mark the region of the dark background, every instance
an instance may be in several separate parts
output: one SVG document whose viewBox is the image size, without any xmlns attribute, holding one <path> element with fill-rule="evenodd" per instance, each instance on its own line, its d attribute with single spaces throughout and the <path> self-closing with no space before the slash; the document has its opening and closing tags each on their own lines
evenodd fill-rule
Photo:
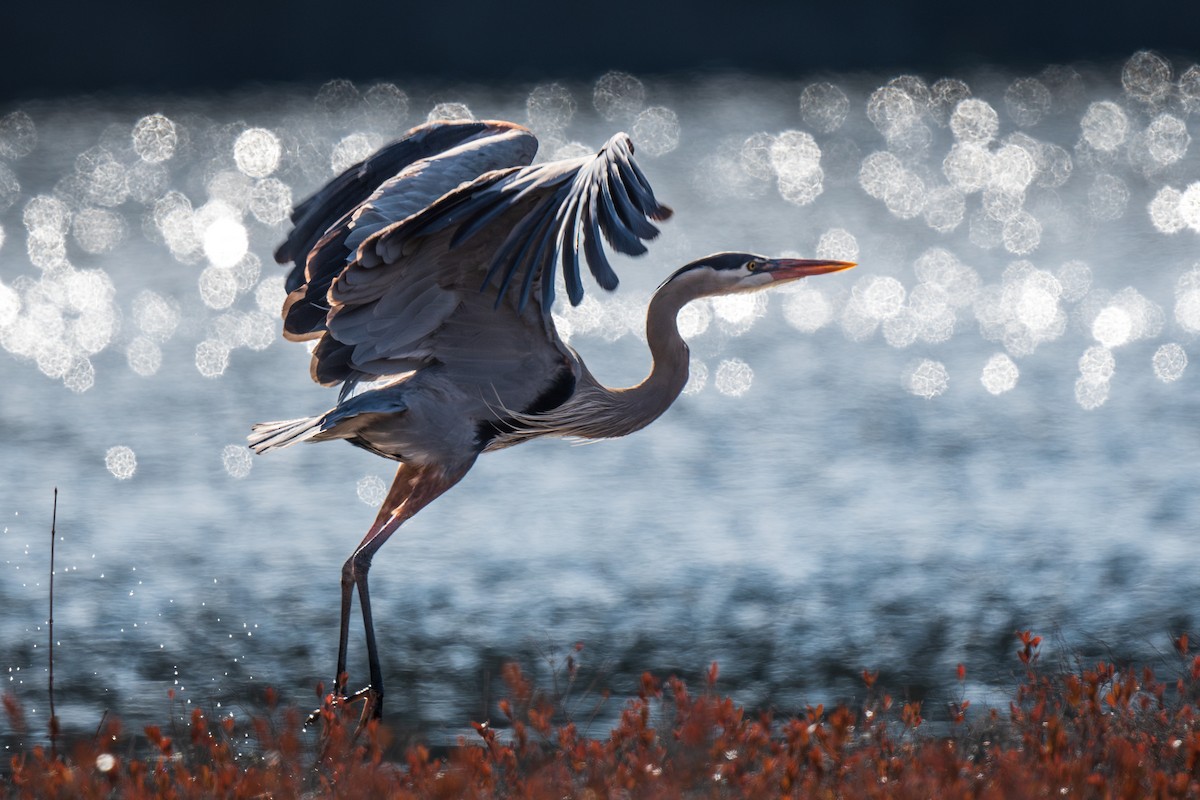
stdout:
<svg viewBox="0 0 1200 800">
<path fill-rule="evenodd" d="M 239 3 L 168 2 L 105 3 L 68 0 L 61 2 L 28 2 L 0 11 L 0 105 L 35 98 L 97 93 L 217 92 L 253 84 L 312 83 L 332 78 L 492 82 L 596 77 L 611 68 L 646 74 L 730 71 L 797 76 L 823 71 L 915 71 L 933 77 L 978 64 L 1039 68 L 1048 63 L 1116 60 L 1145 47 L 1184 61 L 1200 51 L 1200 3 L 997 1 L 870 2 L 749 0 L 736 3 L 702 0 L 686 3 L 590 2 L 575 0 L 469 3 L 440 0 L 345 1 L 321 0 L 245 0 Z"/>
</svg>

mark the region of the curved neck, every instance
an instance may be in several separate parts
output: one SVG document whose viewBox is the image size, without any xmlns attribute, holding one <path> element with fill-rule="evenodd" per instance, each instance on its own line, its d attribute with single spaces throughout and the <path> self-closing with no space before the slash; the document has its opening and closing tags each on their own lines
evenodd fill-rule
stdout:
<svg viewBox="0 0 1200 800">
<path fill-rule="evenodd" d="M 676 319 L 678 313 L 686 303 L 699 296 L 695 290 L 670 282 L 659 288 L 651 300 L 647 312 L 647 340 L 653 360 L 650 376 L 635 386 L 619 389 L 606 388 L 577 360 L 580 371 L 574 394 L 560 406 L 543 412 L 513 414 L 514 429 L 493 439 L 486 449 L 495 450 L 542 436 L 559 436 L 599 439 L 620 437 L 644 428 L 667 410 L 682 391 L 688 379 L 689 351 L 678 330 Z"/>
<path fill-rule="evenodd" d="M 668 283 L 660 288 L 651 299 L 648 309 L 646 327 L 647 341 L 652 357 L 652 368 L 648 377 L 635 386 L 623 389 L 607 390 L 616 407 L 613 421 L 619 419 L 621 432 L 608 435 L 624 435 L 643 428 L 666 411 L 680 394 L 688 380 L 689 362 L 689 349 L 678 331 L 677 316 L 682 307 L 694 297 L 677 283 Z"/>
</svg>

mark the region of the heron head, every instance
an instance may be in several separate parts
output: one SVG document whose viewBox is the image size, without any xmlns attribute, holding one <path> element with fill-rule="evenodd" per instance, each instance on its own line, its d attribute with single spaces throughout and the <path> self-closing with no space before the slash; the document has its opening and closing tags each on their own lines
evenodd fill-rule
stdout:
<svg viewBox="0 0 1200 800">
<path fill-rule="evenodd" d="M 677 270 L 663 285 L 678 283 L 685 285 L 699 296 L 710 296 L 755 291 L 806 277 L 845 270 L 855 266 L 855 262 L 821 259 L 770 258 L 752 253 L 726 252 L 705 256 Z"/>
</svg>

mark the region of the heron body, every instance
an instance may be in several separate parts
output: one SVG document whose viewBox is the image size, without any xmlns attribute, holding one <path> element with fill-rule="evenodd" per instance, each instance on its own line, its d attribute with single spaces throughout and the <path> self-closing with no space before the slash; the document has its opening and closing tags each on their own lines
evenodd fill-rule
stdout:
<svg viewBox="0 0 1200 800">
<path fill-rule="evenodd" d="M 719 253 L 677 269 L 656 291 L 647 310 L 647 341 L 654 361 L 650 375 L 636 386 L 618 390 L 603 386 L 556 333 L 550 312 L 559 267 L 570 302 L 582 301 L 581 259 L 602 289 L 618 285 L 601 243 L 628 255 L 641 255 L 672 211 L 658 202 L 633 157 L 633 145 L 625 134 L 616 134 L 593 156 L 532 165 L 538 142 L 528 130 L 508 122 L 426 123 L 339 176 L 293 211 L 294 228 L 275 256 L 282 263 L 292 263 L 283 312 L 285 338 L 316 341 L 311 376 L 322 385 L 341 386 L 338 405 L 317 416 L 256 425 L 249 441 L 257 453 L 305 441 L 344 440 L 401 464 L 373 526 L 343 567 L 336 696 L 342 697 L 352 600 L 357 588 L 364 622 L 371 676 L 364 714 L 381 714 L 383 685 L 366 579 L 373 554 L 407 519 L 463 478 L 480 454 L 543 436 L 609 438 L 633 433 L 660 416 L 681 392 L 688 378 L 688 351 L 675 323 L 683 305 L 701 297 L 760 289 L 786 281 L 848 268 L 851 262 L 772 259 L 746 253 Z"/>
</svg>

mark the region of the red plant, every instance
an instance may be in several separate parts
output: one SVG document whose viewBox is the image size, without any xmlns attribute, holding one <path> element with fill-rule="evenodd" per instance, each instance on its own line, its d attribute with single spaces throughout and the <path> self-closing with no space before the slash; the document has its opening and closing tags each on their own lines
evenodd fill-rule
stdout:
<svg viewBox="0 0 1200 800">
<path fill-rule="evenodd" d="M 317 716 L 318 733 L 305 733 L 297 710 L 278 711 L 274 692 L 267 693 L 267 714 L 243 724 L 193 711 L 187 733 L 171 738 L 152 725 L 131 749 L 117 721 L 107 721 L 95 737 L 75 743 L 68 756 L 57 759 L 40 747 L 12 756 L 7 775 L 0 773 L 0 793 L 17 797 L 141 798 L 386 796 L 399 798 L 594 797 L 676 798 L 681 797 L 1002 798 L 1025 797 L 1200 798 L 1200 726 L 1196 701 L 1200 659 L 1188 658 L 1185 635 L 1176 640 L 1181 665 L 1173 686 L 1158 680 L 1151 670 L 1118 669 L 1107 662 L 1066 675 L 1048 674 L 1037 664 L 1041 637 L 1020 631 L 1018 657 L 1026 671 L 1005 716 L 995 710 L 970 714 L 962 690 L 967 668 L 958 664 L 959 697 L 951 706 L 949 733 L 927 732 L 921 702 L 896 703 L 878 691 L 877 673 L 863 671 L 867 696 L 860 706 L 809 707 L 803 715 L 777 720 L 770 713 L 752 714 L 716 692 L 717 666 L 709 667 L 704 688 L 695 694 L 678 678 L 661 681 L 647 673 L 606 739 L 586 738 L 568 718 L 555 695 L 535 688 L 515 664 L 503 668 L 507 697 L 498 704 L 505 729 L 476 722 L 476 736 L 437 758 L 421 745 L 408 749 L 400 763 L 384 757 L 391 740 L 388 730 L 374 721 L 360 727 L 355 707 L 325 701 Z M 2 704 L 13 731 L 26 730 L 19 702 L 7 694 Z"/>
</svg>

